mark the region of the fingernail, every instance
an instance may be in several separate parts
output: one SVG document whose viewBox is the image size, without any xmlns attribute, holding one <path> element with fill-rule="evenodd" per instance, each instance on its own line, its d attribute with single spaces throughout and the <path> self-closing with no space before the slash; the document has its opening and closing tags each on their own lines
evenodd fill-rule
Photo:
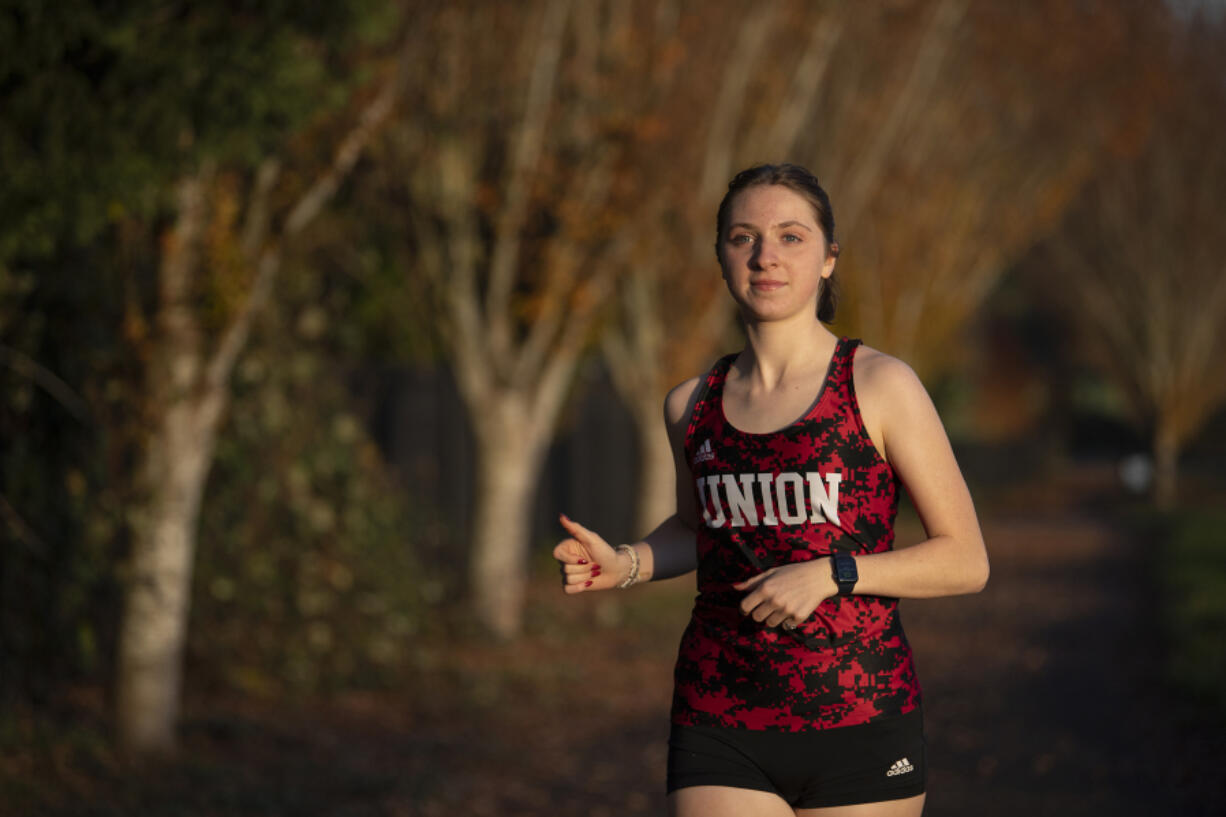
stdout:
<svg viewBox="0 0 1226 817">
<path fill-rule="evenodd" d="M 593 578 L 597 577 L 601 575 L 601 571 L 598 569 L 594 569 L 591 573 L 591 574 Z"/>
<path fill-rule="evenodd" d="M 579 565 L 584 565 L 588 564 L 587 560 L 585 559 L 580 559 L 578 562 Z"/>
<path fill-rule="evenodd" d="M 601 569 L 601 565 L 597 564 L 593 564 L 593 566 L 592 566 L 594 570 L 599 570 Z"/>
<path fill-rule="evenodd" d="M 585 583 L 584 587 L 589 587 L 593 584 L 593 580 L 587 580 Z"/>
</svg>

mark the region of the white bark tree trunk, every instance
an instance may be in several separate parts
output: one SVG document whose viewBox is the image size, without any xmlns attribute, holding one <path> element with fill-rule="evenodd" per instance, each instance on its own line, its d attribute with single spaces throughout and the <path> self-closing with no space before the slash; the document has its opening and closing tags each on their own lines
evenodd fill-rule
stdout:
<svg viewBox="0 0 1226 817">
<path fill-rule="evenodd" d="M 472 413 L 478 443 L 476 504 L 471 549 L 470 579 L 477 618 L 498 638 L 511 639 L 522 632 L 525 593 L 529 577 L 533 501 L 551 435 L 533 432 L 525 399 L 518 396 L 506 396 Z"/>
<path fill-rule="evenodd" d="M 470 342 L 456 344 L 455 371 L 477 446 L 477 493 L 469 564 L 470 594 L 478 621 L 497 638 L 510 639 L 522 633 L 524 602 L 530 566 L 532 503 L 549 445 L 554 436 L 563 403 L 578 363 L 585 316 L 577 310 L 543 366 L 514 386 L 497 384 L 497 374 L 485 364 L 486 355 Z M 475 341 L 482 336 L 474 331 L 467 340 Z"/>
<path fill-rule="evenodd" d="M 148 443 L 145 467 L 147 507 L 135 535 L 129 584 L 121 630 L 118 667 L 117 712 L 121 747 L 137 754 L 171 751 L 175 744 L 174 729 L 178 719 L 182 683 L 181 670 L 190 604 L 190 592 L 200 501 L 213 459 L 217 420 L 201 424 L 197 408 L 184 398 L 168 410 Z"/>
<path fill-rule="evenodd" d="M 205 335 L 196 301 L 196 283 L 208 265 L 201 245 L 210 220 L 212 168 L 209 164 L 177 185 L 176 222 L 162 246 L 155 342 L 147 385 L 152 428 L 139 472 L 144 506 L 138 509 L 118 651 L 116 716 L 120 746 L 131 755 L 146 756 L 173 750 L 182 688 L 182 659 L 190 607 L 190 590 L 201 501 L 213 458 L 218 431 L 230 397 L 230 376 L 249 336 L 255 317 L 269 300 L 282 257 L 281 249 L 321 212 L 350 171 L 375 132 L 389 116 L 403 77 L 403 64 L 359 113 L 353 127 L 338 145 L 333 158 L 290 209 L 278 234 L 269 236 L 267 201 L 279 173 L 276 161 L 266 161 L 257 174 L 240 246 L 254 273 L 249 292 L 212 350 L 206 351 Z"/>
<path fill-rule="evenodd" d="M 403 124 L 414 136 L 403 143 L 406 177 L 412 179 L 415 273 L 422 275 L 443 308 L 440 327 L 477 443 L 478 484 L 469 562 L 470 596 L 476 618 L 493 636 L 510 639 L 521 632 L 531 541 L 532 500 L 567 391 L 610 291 L 614 270 L 569 224 L 590 224 L 605 216 L 614 191 L 616 150 L 592 150 L 593 111 L 603 110 L 596 51 L 609 48 L 622 15 L 604 17 L 602 5 L 561 0 L 545 0 L 504 21 L 492 13 L 473 20 L 464 7 L 451 5 L 423 26 L 452 59 L 419 103 L 435 111 L 433 122 L 415 113 Z M 534 191 L 562 162 L 568 169 L 566 218 L 549 238 L 534 234 L 532 218 L 541 212 Z M 501 25 L 523 25 L 520 50 L 488 50 L 489 38 L 506 35 Z M 488 109 L 495 118 L 473 132 L 471 111 Z M 566 49 L 570 30 L 576 29 L 574 52 Z M 418 145 L 431 145 L 430 153 L 416 154 Z M 498 191 L 492 200 L 480 191 Z"/>
<path fill-rule="evenodd" d="M 177 189 L 178 221 L 166 240 L 159 275 L 158 340 L 149 374 L 150 407 L 156 416 L 139 471 L 144 505 L 138 512 L 118 652 L 117 716 L 120 746 L 136 755 L 173 750 L 180 697 L 182 656 L 188 615 L 197 518 L 224 398 L 215 389 L 201 389 L 202 357 L 202 329 L 192 303 L 192 284 L 200 263 L 200 242 L 208 219 L 207 194 L 210 172 L 206 170 L 181 182 Z"/>
</svg>

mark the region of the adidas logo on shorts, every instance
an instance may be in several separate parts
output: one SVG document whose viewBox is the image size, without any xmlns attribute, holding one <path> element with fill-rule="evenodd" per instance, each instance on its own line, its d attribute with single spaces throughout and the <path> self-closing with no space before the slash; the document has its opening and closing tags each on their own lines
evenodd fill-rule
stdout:
<svg viewBox="0 0 1226 817">
<path fill-rule="evenodd" d="M 700 447 L 697 451 L 692 462 L 695 464 L 712 460 L 716 457 L 710 440 L 708 438 Z"/>
<path fill-rule="evenodd" d="M 891 777 L 913 772 L 915 768 L 908 759 L 904 757 L 893 764 L 891 768 L 887 771 L 886 776 Z"/>
</svg>

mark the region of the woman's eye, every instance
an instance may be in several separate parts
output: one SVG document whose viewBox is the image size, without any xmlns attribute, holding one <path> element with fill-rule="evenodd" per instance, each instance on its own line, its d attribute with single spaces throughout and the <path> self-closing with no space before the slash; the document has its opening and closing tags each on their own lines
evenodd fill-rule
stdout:
<svg viewBox="0 0 1226 817">
<path fill-rule="evenodd" d="M 798 235 L 794 234 L 785 234 L 781 239 L 786 243 L 797 243 L 802 241 L 802 237 Z"/>
<path fill-rule="evenodd" d="M 751 243 L 753 239 L 749 234 L 738 234 L 730 237 L 730 243 L 737 245 L 743 245 Z"/>
</svg>

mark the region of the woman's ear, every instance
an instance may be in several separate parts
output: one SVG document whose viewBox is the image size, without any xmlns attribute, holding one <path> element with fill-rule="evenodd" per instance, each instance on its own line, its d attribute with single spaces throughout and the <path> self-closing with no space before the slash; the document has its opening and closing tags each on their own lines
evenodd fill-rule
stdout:
<svg viewBox="0 0 1226 817">
<path fill-rule="evenodd" d="M 839 253 L 839 246 L 837 242 L 830 242 L 829 246 L 823 266 L 821 277 L 825 279 L 832 275 L 834 271 Z"/>
</svg>

